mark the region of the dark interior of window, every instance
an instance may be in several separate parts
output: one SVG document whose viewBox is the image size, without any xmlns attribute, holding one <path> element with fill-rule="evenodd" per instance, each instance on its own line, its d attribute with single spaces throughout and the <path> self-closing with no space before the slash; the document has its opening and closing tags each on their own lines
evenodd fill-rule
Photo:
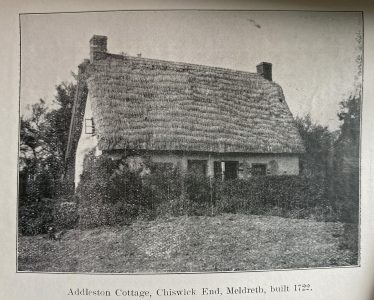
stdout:
<svg viewBox="0 0 374 300">
<path fill-rule="evenodd" d="M 266 168 L 267 168 L 266 164 L 252 164 L 252 175 L 255 176 L 259 176 L 266 175 Z"/>
<path fill-rule="evenodd" d="M 230 180 L 237 179 L 238 175 L 239 162 L 237 161 L 226 161 L 224 162 L 225 166 L 224 179 L 226 180 Z"/>
<path fill-rule="evenodd" d="M 237 161 L 225 161 L 223 162 L 219 161 L 215 161 L 214 164 L 214 176 L 217 180 L 218 179 L 230 180 L 238 178 L 239 162 Z M 222 167 L 222 163 L 224 166 L 224 172 L 222 168 Z M 224 176 L 222 178 L 222 172 Z"/>
<path fill-rule="evenodd" d="M 155 172 L 162 174 L 160 173 L 168 174 L 166 173 L 171 173 L 174 169 L 174 165 L 173 163 L 165 162 L 155 162 L 152 164 L 151 171 L 153 173 L 157 173 Z"/>
<path fill-rule="evenodd" d="M 207 162 L 206 160 L 188 160 L 188 172 L 193 174 L 198 175 L 206 176 Z"/>
</svg>

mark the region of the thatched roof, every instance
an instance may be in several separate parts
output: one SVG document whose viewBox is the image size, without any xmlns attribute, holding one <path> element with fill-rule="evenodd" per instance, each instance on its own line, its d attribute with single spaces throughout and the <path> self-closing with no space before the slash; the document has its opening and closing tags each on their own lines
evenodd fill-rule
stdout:
<svg viewBox="0 0 374 300">
<path fill-rule="evenodd" d="M 304 151 L 304 147 L 290 111 L 286 103 L 281 87 L 274 82 L 265 79 L 259 74 L 205 66 L 156 60 L 139 57 L 131 57 L 108 54 L 107 58 L 95 61 L 88 66 L 86 73 L 88 89 L 91 100 L 100 150 L 134 149 L 155 150 L 168 150 L 254 153 L 299 153 Z"/>
</svg>

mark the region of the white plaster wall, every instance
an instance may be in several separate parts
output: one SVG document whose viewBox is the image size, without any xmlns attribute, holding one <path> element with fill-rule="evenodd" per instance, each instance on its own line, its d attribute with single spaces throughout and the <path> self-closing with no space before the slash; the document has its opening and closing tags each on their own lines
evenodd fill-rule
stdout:
<svg viewBox="0 0 374 300">
<path fill-rule="evenodd" d="M 76 188 L 80 180 L 80 176 L 83 172 L 83 165 L 85 156 L 92 150 L 94 150 L 96 156 L 100 155 L 101 151 L 97 148 L 98 142 L 97 137 L 94 135 L 85 133 L 85 119 L 89 119 L 92 118 L 92 113 L 90 96 L 88 94 L 87 98 L 84 117 L 83 120 L 82 131 L 77 147 L 75 163 L 75 186 Z"/>
</svg>

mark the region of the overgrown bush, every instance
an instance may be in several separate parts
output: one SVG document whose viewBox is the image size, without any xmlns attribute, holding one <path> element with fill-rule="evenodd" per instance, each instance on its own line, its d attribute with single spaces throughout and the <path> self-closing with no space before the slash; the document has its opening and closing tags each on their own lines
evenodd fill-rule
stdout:
<svg viewBox="0 0 374 300">
<path fill-rule="evenodd" d="M 224 182 L 216 183 L 214 192 L 215 198 L 216 213 L 226 212 L 235 213 L 260 214 L 272 214 L 284 216 L 300 217 L 302 218 L 310 216 L 313 210 L 317 207 L 328 206 L 325 185 L 321 178 L 308 178 L 300 176 L 258 176 L 246 180 L 238 179 Z"/>
<path fill-rule="evenodd" d="M 323 176 L 256 176 L 249 179 L 238 179 L 226 181 L 216 180 L 190 173 L 182 175 L 179 169 L 170 164 L 157 164 L 147 161 L 142 168 L 138 170 L 131 169 L 126 159 L 114 161 L 104 156 L 97 157 L 90 155 L 85 162 L 85 169 L 76 193 L 78 207 L 79 223 L 83 228 L 107 225 L 130 223 L 137 218 L 153 218 L 168 215 L 178 216 L 183 215 L 213 215 L 223 213 L 235 213 L 269 215 L 296 218 L 310 218 L 321 221 L 334 221 L 342 219 L 341 208 L 335 203 L 339 202 L 330 199 L 327 183 Z"/>
<path fill-rule="evenodd" d="M 171 164 L 167 164 L 153 163 L 149 161 L 146 164 L 149 169 L 149 174 L 142 179 L 143 186 L 143 190 L 148 192 L 146 196 L 149 196 L 152 210 L 157 216 L 164 215 L 180 215 L 183 210 L 184 202 L 180 195 L 183 188 L 182 176 L 179 169 Z"/>
<path fill-rule="evenodd" d="M 128 223 L 138 216 L 142 213 L 147 213 L 152 207 L 151 197 L 149 196 L 150 190 L 143 188 L 142 179 L 140 175 L 140 171 L 131 171 L 125 161 L 122 160 L 114 161 L 105 156 L 96 157 L 90 154 L 86 159 L 85 164 L 85 168 L 76 191 L 76 195 L 78 203 L 79 226 L 83 228 L 88 228 L 103 225 L 108 225 Z"/>
<path fill-rule="evenodd" d="M 78 217 L 78 209 L 76 199 L 76 197 L 69 198 L 63 197 L 58 199 L 54 205 L 53 214 L 53 224 L 55 229 L 69 229 L 73 228 L 77 225 Z"/>
<path fill-rule="evenodd" d="M 185 196 L 188 202 L 187 210 L 185 210 L 185 214 L 192 215 L 209 215 L 213 213 L 214 203 L 214 180 L 207 177 L 203 175 L 197 175 L 192 173 L 188 173 L 184 176 L 185 190 L 186 194 Z"/>
<path fill-rule="evenodd" d="M 353 168 L 347 173 L 342 173 L 339 178 L 334 178 L 330 192 L 330 197 L 332 200 L 336 209 L 339 213 L 342 221 L 350 223 L 358 223 L 359 217 L 359 200 L 360 194 L 359 187 L 360 189 L 359 178 L 359 171 L 357 166 L 357 171 Z"/>
<path fill-rule="evenodd" d="M 194 173 L 181 174 L 178 168 L 165 165 L 166 166 L 158 166 L 156 170 L 151 169 L 151 174 L 145 178 L 145 189 L 150 189 L 151 193 L 152 201 L 153 202 L 156 216 L 169 215 L 177 216 L 186 215 L 210 215 L 212 211 L 214 202 L 213 190 L 213 181 L 205 176 L 193 174 Z"/>
<path fill-rule="evenodd" d="M 48 198 L 43 198 L 39 200 L 35 200 L 27 205 L 20 205 L 19 210 L 18 219 L 19 233 L 23 235 L 33 235 L 46 233 L 49 226 L 53 225 L 53 211 L 54 203 L 52 199 Z"/>
</svg>

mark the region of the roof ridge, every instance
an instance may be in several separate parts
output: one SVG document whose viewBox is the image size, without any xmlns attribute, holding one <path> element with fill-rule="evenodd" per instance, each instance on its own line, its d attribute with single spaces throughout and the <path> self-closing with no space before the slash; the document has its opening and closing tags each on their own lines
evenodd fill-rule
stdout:
<svg viewBox="0 0 374 300">
<path fill-rule="evenodd" d="M 132 56 L 123 54 L 119 54 L 107 53 L 107 58 L 102 60 L 94 61 L 94 63 L 100 62 L 105 60 L 109 58 L 112 58 L 120 60 L 128 60 L 142 62 L 154 63 L 158 63 L 162 64 L 163 63 L 172 64 L 179 67 L 183 67 L 187 66 L 196 69 L 200 67 L 211 70 L 225 72 L 230 72 L 234 74 L 243 75 L 250 75 L 256 78 L 260 78 L 274 84 L 278 85 L 276 82 L 267 80 L 262 76 L 256 72 L 252 72 L 227 68 L 208 65 L 190 63 L 177 61 L 157 59 L 153 58 Z"/>
</svg>

